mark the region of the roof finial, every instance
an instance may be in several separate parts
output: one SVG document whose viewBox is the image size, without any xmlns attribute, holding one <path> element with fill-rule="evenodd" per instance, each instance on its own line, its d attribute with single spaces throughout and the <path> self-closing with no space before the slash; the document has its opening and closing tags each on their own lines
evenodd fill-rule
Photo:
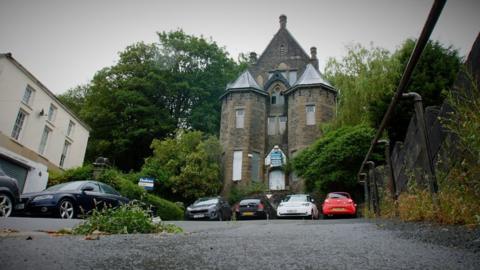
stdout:
<svg viewBox="0 0 480 270">
<path fill-rule="evenodd" d="M 250 52 L 250 56 L 249 60 L 251 64 L 255 64 L 257 60 L 257 54 L 254 52 Z"/>
<path fill-rule="evenodd" d="M 286 28 L 287 18 L 287 16 L 283 14 L 282 15 L 281 14 L 279 18 L 280 20 L 280 28 Z"/>
<path fill-rule="evenodd" d="M 317 48 L 315 47 L 311 47 L 310 49 L 311 55 L 311 59 L 317 59 Z"/>
</svg>

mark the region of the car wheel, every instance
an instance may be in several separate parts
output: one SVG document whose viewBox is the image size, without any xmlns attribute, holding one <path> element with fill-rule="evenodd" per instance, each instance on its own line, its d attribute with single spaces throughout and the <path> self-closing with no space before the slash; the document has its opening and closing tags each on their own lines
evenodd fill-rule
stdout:
<svg viewBox="0 0 480 270">
<path fill-rule="evenodd" d="M 60 201 L 58 209 L 58 213 L 60 218 L 65 219 L 71 219 L 75 217 L 76 216 L 76 212 L 74 204 L 71 200 L 67 199 L 64 199 Z"/>
<path fill-rule="evenodd" d="M 13 208 L 13 204 L 12 200 L 10 196 L 6 194 L 0 193 L 0 217 L 8 217 L 11 215 Z"/>
</svg>

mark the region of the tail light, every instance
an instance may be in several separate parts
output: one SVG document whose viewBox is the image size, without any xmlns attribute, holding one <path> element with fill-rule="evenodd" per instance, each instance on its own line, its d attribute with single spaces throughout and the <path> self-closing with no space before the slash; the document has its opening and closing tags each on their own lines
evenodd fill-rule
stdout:
<svg viewBox="0 0 480 270">
<path fill-rule="evenodd" d="M 264 210 L 264 206 L 261 202 L 258 206 L 258 210 L 260 211 Z"/>
<path fill-rule="evenodd" d="M 348 203 L 353 203 L 353 200 L 352 199 L 348 199 Z"/>
<path fill-rule="evenodd" d="M 323 202 L 328 203 L 331 201 L 328 199 L 327 199 Z"/>
</svg>

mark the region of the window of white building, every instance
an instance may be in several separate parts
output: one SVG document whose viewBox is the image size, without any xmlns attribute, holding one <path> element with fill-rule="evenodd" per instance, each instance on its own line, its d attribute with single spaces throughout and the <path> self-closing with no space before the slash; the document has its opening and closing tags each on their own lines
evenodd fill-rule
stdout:
<svg viewBox="0 0 480 270">
<path fill-rule="evenodd" d="M 61 156 L 60 162 L 59 165 L 61 167 L 63 167 L 65 163 L 65 161 L 67 157 L 70 147 L 71 144 L 67 141 L 65 141 Z"/>
<path fill-rule="evenodd" d="M 21 110 L 18 111 L 17 117 L 15 121 L 11 136 L 16 140 L 18 140 L 20 136 L 22 130 L 27 116 L 27 113 Z"/>
<path fill-rule="evenodd" d="M 244 109 L 236 109 L 236 128 L 244 128 L 244 113 L 245 115 Z"/>
<path fill-rule="evenodd" d="M 23 94 L 22 102 L 28 105 L 30 105 L 30 103 L 31 103 L 34 90 L 29 86 L 28 85 L 25 89 L 24 96 Z"/>
<path fill-rule="evenodd" d="M 47 126 L 45 126 L 43 131 L 39 147 L 39 152 L 40 154 L 44 154 L 46 147 L 49 135 L 51 131 Z"/>
<path fill-rule="evenodd" d="M 286 128 L 287 121 L 287 117 L 283 116 L 281 117 L 279 117 L 279 133 L 282 134 L 285 132 Z"/>
<path fill-rule="evenodd" d="M 277 131 L 276 133 L 276 119 L 278 118 L 274 117 L 268 117 L 268 135 L 276 135 Z"/>
<path fill-rule="evenodd" d="M 234 151 L 233 160 L 233 170 L 232 179 L 233 181 L 237 181 L 241 180 L 242 170 L 242 164 L 243 152 L 241 151 Z"/>
<path fill-rule="evenodd" d="M 52 123 L 54 122 L 56 117 L 57 109 L 53 104 L 50 104 L 48 115 L 48 121 L 52 122 Z"/>
<path fill-rule="evenodd" d="M 315 125 L 316 121 L 315 117 L 315 113 L 316 109 L 315 110 L 315 105 L 307 105 L 306 108 L 306 125 Z"/>
<path fill-rule="evenodd" d="M 75 129 L 75 124 L 74 122 L 70 120 L 69 123 L 67 130 L 67 136 L 71 137 L 73 135 L 74 127 Z"/>
</svg>

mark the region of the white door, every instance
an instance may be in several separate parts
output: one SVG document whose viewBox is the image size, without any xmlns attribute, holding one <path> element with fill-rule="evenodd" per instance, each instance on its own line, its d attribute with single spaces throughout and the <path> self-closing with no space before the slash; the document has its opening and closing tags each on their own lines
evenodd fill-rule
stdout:
<svg viewBox="0 0 480 270">
<path fill-rule="evenodd" d="M 269 173 L 269 189 L 272 190 L 285 190 L 285 179 L 284 172 L 280 170 L 274 170 Z"/>
</svg>

